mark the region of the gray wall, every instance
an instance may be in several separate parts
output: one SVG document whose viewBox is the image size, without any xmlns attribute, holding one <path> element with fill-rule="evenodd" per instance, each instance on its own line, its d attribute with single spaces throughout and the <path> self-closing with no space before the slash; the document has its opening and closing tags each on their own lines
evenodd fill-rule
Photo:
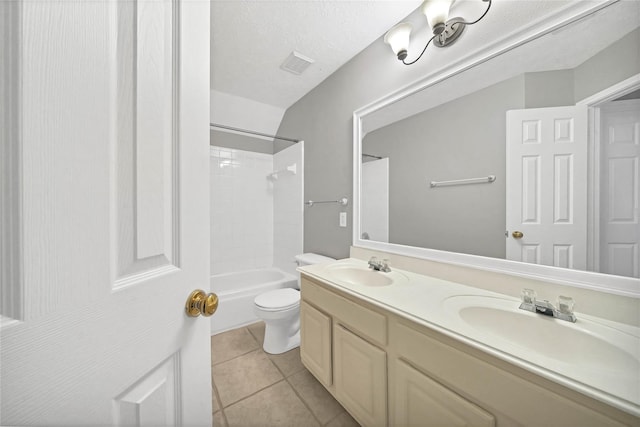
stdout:
<svg viewBox="0 0 640 427">
<path fill-rule="evenodd" d="M 607 88 L 640 72 L 640 50 L 638 46 L 640 38 L 640 28 L 626 35 L 618 41 L 575 68 L 575 100 L 579 101 Z"/>
<path fill-rule="evenodd" d="M 346 195 L 351 202 L 351 183 L 352 159 L 350 138 L 351 130 L 351 115 L 358 106 L 373 99 L 360 94 L 352 95 L 351 99 L 346 95 L 363 91 L 358 84 L 349 83 L 357 79 L 355 59 L 325 80 L 317 87 L 288 109 L 283 118 L 278 133 L 285 135 L 293 135 L 305 141 L 305 171 L 304 200 L 335 200 Z M 346 210 L 351 216 L 351 204 L 346 208 L 331 204 L 324 204 L 305 208 L 304 219 L 304 251 L 318 253 L 337 258 L 348 257 L 351 240 L 351 225 L 349 220 L 347 228 L 338 228 L 338 212 Z M 381 76 L 372 77 L 372 82 Z"/>
<path fill-rule="evenodd" d="M 506 110 L 525 108 L 525 80 L 523 75 L 497 84 L 369 133 L 364 139 L 363 152 L 390 158 L 390 242 L 408 245 L 503 258 L 505 254 L 505 166 Z M 430 188 L 429 182 L 487 176 L 496 174 L 497 180 L 491 184 L 484 184 Z"/>
<path fill-rule="evenodd" d="M 574 92 L 574 70 L 560 70 L 558 71 L 553 71 L 525 73 L 524 77 L 525 91 L 526 95 L 524 108 L 538 108 L 573 105 L 575 97 Z"/>
<path fill-rule="evenodd" d="M 398 63 L 385 44 L 378 40 L 347 63 L 288 109 L 284 116 L 278 134 L 292 135 L 305 141 L 305 200 L 335 200 L 343 196 L 349 197 L 350 205 L 345 208 L 336 205 L 328 204 L 305 208 L 304 251 L 315 252 L 338 258 L 348 257 L 352 238 L 352 223 L 345 228 L 338 227 L 338 214 L 342 209 L 352 214 L 352 115 L 354 111 L 430 74 L 444 65 L 437 62 L 437 54 L 428 53 L 417 64 L 408 67 Z M 601 60 L 588 61 L 575 71 L 574 99 L 581 99 L 609 85 L 611 80 L 619 81 L 637 72 L 639 68 L 637 44 L 634 51 L 633 37 L 638 34 L 633 33 L 621 40 L 614 52 L 615 60 L 606 53 Z M 615 77 L 610 72 L 610 68 L 616 68 Z M 537 105 L 540 101 L 532 99 L 532 105 Z M 628 62 L 628 66 L 622 67 L 618 64 Z M 567 96 L 564 88 L 560 97 Z M 535 86 L 535 82 L 530 79 L 530 85 Z"/>
<path fill-rule="evenodd" d="M 338 258 L 348 257 L 352 238 L 352 142 L 353 128 L 352 115 L 355 110 L 380 98 L 426 75 L 435 65 L 426 57 L 423 62 L 410 67 L 399 64 L 386 45 L 379 40 L 347 63 L 288 109 L 283 118 L 278 134 L 292 135 L 305 141 L 305 200 L 336 200 L 344 195 L 350 199 L 347 208 L 332 204 L 327 204 L 305 207 L 304 224 L 304 250 Z M 344 228 L 338 227 L 340 211 L 348 212 L 348 226 Z"/>
</svg>

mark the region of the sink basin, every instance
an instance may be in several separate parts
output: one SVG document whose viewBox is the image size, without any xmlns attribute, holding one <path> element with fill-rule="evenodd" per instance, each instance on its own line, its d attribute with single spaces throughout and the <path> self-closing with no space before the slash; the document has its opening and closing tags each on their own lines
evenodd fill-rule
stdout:
<svg viewBox="0 0 640 427">
<path fill-rule="evenodd" d="M 518 309 L 519 301 L 483 296 L 455 296 L 443 301 L 444 309 L 451 312 L 466 326 L 485 336 L 498 339 L 508 345 L 519 347 L 528 355 L 538 355 L 588 370 L 619 374 L 640 373 L 640 339 L 617 329 L 579 317 L 577 322 L 573 323 Z"/>
<path fill-rule="evenodd" d="M 332 265 L 327 268 L 327 273 L 334 279 L 339 282 L 343 282 L 353 285 L 360 285 L 374 287 L 381 287 L 408 281 L 407 277 L 401 273 L 393 271 L 387 273 L 373 270 L 372 269 L 351 265 Z"/>
</svg>

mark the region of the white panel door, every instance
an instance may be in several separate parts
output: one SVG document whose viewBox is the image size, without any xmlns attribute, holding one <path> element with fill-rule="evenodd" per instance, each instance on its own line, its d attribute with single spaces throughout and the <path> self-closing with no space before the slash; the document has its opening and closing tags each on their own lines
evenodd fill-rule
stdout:
<svg viewBox="0 0 640 427">
<path fill-rule="evenodd" d="M 562 107 L 518 110 L 507 111 L 506 181 L 506 228 L 508 232 L 506 242 L 506 259 L 576 269 L 586 270 L 587 232 L 587 107 Z M 514 238 L 513 232 L 522 232 L 523 238 Z"/>
<path fill-rule="evenodd" d="M 1 100 L 7 109 L 12 138 L 3 141 L 3 150 L 17 160 L 2 192 L 2 230 L 12 230 L 7 251 L 2 251 L 2 268 L 12 272 L 2 276 L 2 303 L 0 394 L 0 425 L 212 425 L 209 321 L 186 316 L 184 306 L 189 293 L 196 288 L 208 289 L 208 231 L 209 5 L 207 1 L 155 0 L 104 0 L 82 1 L 53 0 L 43 1 L 1 2 L 3 62 L 13 64 L 10 96 Z"/>
<path fill-rule="evenodd" d="M 600 200 L 600 272 L 640 278 L 640 207 L 640 100 L 627 100 L 609 103 L 600 109 L 601 125 Z"/>
<path fill-rule="evenodd" d="M 389 242 L 389 158 L 385 158 L 377 160 L 362 163 L 362 168 L 361 209 L 360 230 L 362 239 L 371 240 L 381 242 Z"/>
</svg>

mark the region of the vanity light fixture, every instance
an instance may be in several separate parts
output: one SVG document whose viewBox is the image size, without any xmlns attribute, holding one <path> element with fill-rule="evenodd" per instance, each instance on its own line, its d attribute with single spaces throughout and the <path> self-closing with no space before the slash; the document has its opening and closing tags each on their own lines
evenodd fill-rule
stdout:
<svg viewBox="0 0 640 427">
<path fill-rule="evenodd" d="M 418 57 L 414 60 L 410 62 L 404 62 L 408 54 L 408 50 L 412 26 L 408 23 L 401 23 L 396 25 L 387 32 L 384 38 L 384 42 L 390 45 L 396 57 L 406 65 L 411 65 L 418 61 L 422 56 L 431 42 L 437 47 L 444 47 L 453 44 L 460 36 L 466 26 L 475 24 L 485 17 L 491 6 L 492 0 L 480 0 L 489 4 L 483 14 L 478 19 L 469 22 L 459 17 L 449 19 L 449 14 L 450 8 L 454 0 L 425 0 L 421 7 L 433 34 Z"/>
</svg>

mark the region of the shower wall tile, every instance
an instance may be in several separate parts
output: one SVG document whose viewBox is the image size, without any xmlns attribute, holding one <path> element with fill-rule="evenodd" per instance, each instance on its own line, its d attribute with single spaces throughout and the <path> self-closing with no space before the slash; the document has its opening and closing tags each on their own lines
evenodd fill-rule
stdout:
<svg viewBox="0 0 640 427">
<path fill-rule="evenodd" d="M 216 274 L 276 266 L 296 276 L 294 256 L 303 252 L 303 142 L 272 155 L 212 146 L 210 151 L 211 225 L 211 274 Z M 297 174 L 281 174 L 276 180 L 266 178 L 272 172 L 296 164 Z"/>
<path fill-rule="evenodd" d="M 300 142 L 279 152 L 274 155 L 274 170 L 282 170 L 292 165 L 296 165 L 296 175 L 286 174 L 279 176 L 277 180 L 271 181 L 274 198 L 274 266 L 292 274 L 297 275 L 294 256 L 303 252 L 303 225 L 304 191 L 303 187 L 304 179 L 304 143 Z"/>
<path fill-rule="evenodd" d="M 268 183 L 267 175 L 273 171 L 273 155 L 211 146 L 210 153 L 211 229 L 211 274 L 215 274 L 269 267 L 273 266 L 274 252 L 274 207 L 273 190 Z"/>
</svg>

